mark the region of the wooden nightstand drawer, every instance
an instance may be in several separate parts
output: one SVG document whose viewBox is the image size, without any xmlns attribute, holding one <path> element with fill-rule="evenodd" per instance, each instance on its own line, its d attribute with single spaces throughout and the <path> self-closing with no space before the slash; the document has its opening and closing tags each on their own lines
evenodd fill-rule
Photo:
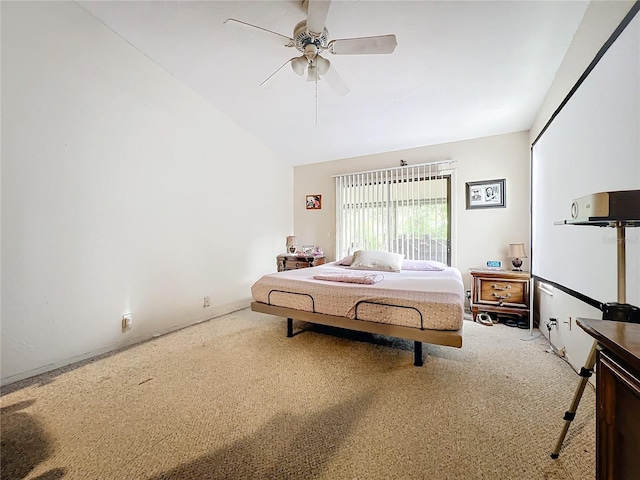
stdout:
<svg viewBox="0 0 640 480">
<path fill-rule="evenodd" d="M 488 302 L 491 303 L 518 304 L 526 307 L 526 303 L 524 297 L 524 286 L 523 282 L 513 281 L 501 281 L 486 279 L 479 279 L 480 285 L 478 303 Z"/>
<path fill-rule="evenodd" d="M 277 263 L 278 271 L 298 269 L 301 268 L 307 268 L 325 264 L 326 259 L 325 256 L 320 256 L 300 257 L 293 255 L 288 255 L 284 254 L 277 257 Z"/>
<path fill-rule="evenodd" d="M 309 262 L 305 260 L 291 259 L 292 260 L 289 259 L 285 260 L 285 270 L 295 269 L 302 268 L 307 268 L 310 266 Z"/>
</svg>

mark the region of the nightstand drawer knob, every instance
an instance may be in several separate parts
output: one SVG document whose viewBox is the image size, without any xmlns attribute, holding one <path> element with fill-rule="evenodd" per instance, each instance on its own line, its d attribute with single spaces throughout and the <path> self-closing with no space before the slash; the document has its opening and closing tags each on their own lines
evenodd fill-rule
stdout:
<svg viewBox="0 0 640 480">
<path fill-rule="evenodd" d="M 495 293 L 494 291 L 493 296 L 501 300 L 503 300 L 511 297 L 511 293 L 507 293 L 506 295 L 501 295 L 497 293 Z"/>
<path fill-rule="evenodd" d="M 492 286 L 493 289 L 495 290 L 499 290 L 501 291 L 511 289 L 511 285 L 509 284 L 508 284 L 504 287 L 500 287 L 496 284 L 494 283 Z"/>
</svg>

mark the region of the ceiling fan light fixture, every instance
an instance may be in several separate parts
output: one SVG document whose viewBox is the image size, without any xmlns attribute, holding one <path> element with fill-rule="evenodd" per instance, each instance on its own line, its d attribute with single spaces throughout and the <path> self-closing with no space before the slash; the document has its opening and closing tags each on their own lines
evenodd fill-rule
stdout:
<svg viewBox="0 0 640 480">
<path fill-rule="evenodd" d="M 315 82 L 320 80 L 320 78 L 318 70 L 316 66 L 314 65 L 309 65 L 308 71 L 307 82 Z"/>
<path fill-rule="evenodd" d="M 297 57 L 291 60 L 291 65 L 294 72 L 298 75 L 302 76 L 304 73 L 306 66 L 307 68 L 308 61 L 306 57 L 302 56 L 301 57 Z"/>
<path fill-rule="evenodd" d="M 318 54 L 318 50 L 317 46 L 313 43 L 310 43 L 305 46 L 304 51 L 304 55 L 309 61 L 313 61 Z"/>
<path fill-rule="evenodd" d="M 329 60 L 319 55 L 317 55 L 315 61 L 315 62 L 317 69 L 319 75 L 324 75 L 329 69 L 331 65 Z"/>
</svg>

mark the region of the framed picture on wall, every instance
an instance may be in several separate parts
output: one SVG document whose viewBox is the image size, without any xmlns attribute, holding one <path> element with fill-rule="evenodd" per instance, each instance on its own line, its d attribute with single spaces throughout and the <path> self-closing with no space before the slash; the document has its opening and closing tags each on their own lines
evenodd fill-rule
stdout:
<svg viewBox="0 0 640 480">
<path fill-rule="evenodd" d="M 321 209 L 321 195 L 317 194 L 313 195 L 307 195 L 306 198 L 306 209 Z"/>
<path fill-rule="evenodd" d="M 466 208 L 470 209 L 485 208 L 506 207 L 506 180 L 503 179 L 472 182 L 466 182 Z"/>
</svg>

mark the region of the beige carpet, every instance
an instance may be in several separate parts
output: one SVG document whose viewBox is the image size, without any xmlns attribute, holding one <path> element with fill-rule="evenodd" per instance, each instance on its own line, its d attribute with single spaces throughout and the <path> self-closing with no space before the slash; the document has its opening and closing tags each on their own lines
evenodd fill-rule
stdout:
<svg viewBox="0 0 640 480">
<path fill-rule="evenodd" d="M 255 313 L 245 309 L 127 349 L 7 386 L 2 391 L 1 439 L 2 479 L 436 479 L 593 479 L 595 467 L 595 393 L 588 385 L 557 461 L 549 458 L 562 426 L 562 415 L 569 405 L 580 379 L 565 361 L 547 352 L 546 340 L 521 341 L 528 332 L 500 324 L 490 327 L 465 321 L 463 349 L 425 345 L 425 366 L 413 367 L 412 343 L 365 335 L 348 338 L 309 330 L 286 339 L 286 319 Z"/>
</svg>

